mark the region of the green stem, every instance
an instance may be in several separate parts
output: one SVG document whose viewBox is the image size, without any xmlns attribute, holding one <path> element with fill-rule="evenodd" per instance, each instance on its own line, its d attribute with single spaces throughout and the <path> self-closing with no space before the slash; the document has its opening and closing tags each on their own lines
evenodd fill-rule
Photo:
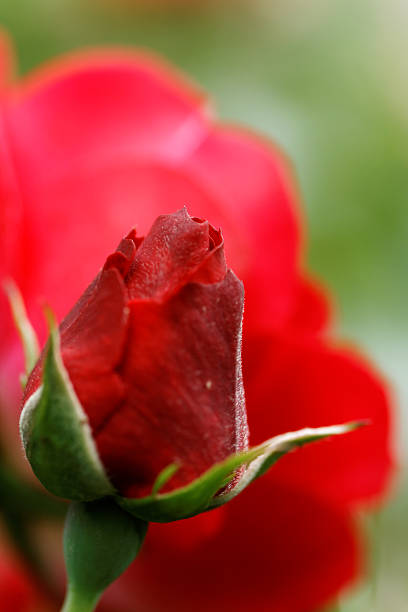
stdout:
<svg viewBox="0 0 408 612">
<path fill-rule="evenodd" d="M 105 498 L 97 501 L 72 503 L 67 514 L 64 535 L 64 551 L 68 582 L 67 595 L 61 612 L 93 612 L 101 596 L 107 587 L 121 575 L 138 554 L 147 530 L 147 523 L 132 516 L 120 508 L 112 498 Z"/>
<path fill-rule="evenodd" d="M 68 585 L 68 589 L 61 612 L 93 612 L 100 598 L 101 594 L 90 596 L 86 593 L 82 593 L 69 586 Z"/>
</svg>

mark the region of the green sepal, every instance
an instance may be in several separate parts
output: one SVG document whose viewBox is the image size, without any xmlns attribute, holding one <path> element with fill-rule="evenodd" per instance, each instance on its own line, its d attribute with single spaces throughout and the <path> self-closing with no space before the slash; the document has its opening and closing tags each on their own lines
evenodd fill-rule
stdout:
<svg viewBox="0 0 408 612">
<path fill-rule="evenodd" d="M 159 473 L 153 485 L 152 490 L 152 494 L 157 494 L 174 475 L 179 469 L 180 465 L 176 463 L 170 464 Z"/>
<path fill-rule="evenodd" d="M 258 457 L 249 463 L 244 473 L 235 487 L 220 494 L 212 499 L 208 509 L 215 508 L 228 502 L 239 494 L 252 482 L 263 475 L 283 456 L 289 452 L 304 445 L 334 436 L 343 435 L 368 424 L 364 421 L 359 421 L 346 424 L 315 428 L 304 428 L 300 430 L 279 435 L 274 437 L 257 447 L 262 449 Z"/>
<path fill-rule="evenodd" d="M 27 314 L 22 296 L 16 284 L 10 278 L 2 282 L 4 290 L 8 298 L 14 322 L 23 346 L 25 361 L 25 373 L 20 376 L 21 383 L 24 389 L 28 376 L 33 368 L 39 357 L 39 345 L 36 333 L 29 320 Z"/>
<path fill-rule="evenodd" d="M 64 552 L 68 582 L 67 596 L 63 608 L 63 612 L 89 612 L 93 610 L 104 590 L 121 575 L 138 554 L 147 530 L 147 523 L 131 516 L 119 508 L 112 499 L 107 498 L 90 503 L 76 502 L 70 505 L 67 516 L 64 533 Z"/>
<path fill-rule="evenodd" d="M 50 335 L 44 356 L 42 385 L 26 402 L 21 415 L 20 424 L 20 431 L 27 458 L 35 474 L 45 487 L 53 494 L 71 500 L 88 501 L 114 494 L 115 490 L 106 475 L 93 439 L 87 417 L 82 408 L 73 388 L 61 358 L 58 328 L 53 320 L 50 320 Z"/>
<path fill-rule="evenodd" d="M 278 436 L 246 451 L 231 456 L 224 461 L 215 465 L 198 478 L 188 485 L 168 493 L 153 492 L 150 496 L 135 499 L 116 497 L 117 503 L 126 511 L 137 517 L 150 522 L 169 522 L 186 518 L 222 505 L 237 495 L 253 481 L 264 473 L 282 456 L 297 447 L 335 435 L 341 435 L 349 432 L 359 427 L 361 423 L 350 424 L 318 428 L 308 428 Z M 235 476 L 238 469 L 245 465 L 245 470 L 238 483 L 231 489 L 217 495 Z"/>
</svg>

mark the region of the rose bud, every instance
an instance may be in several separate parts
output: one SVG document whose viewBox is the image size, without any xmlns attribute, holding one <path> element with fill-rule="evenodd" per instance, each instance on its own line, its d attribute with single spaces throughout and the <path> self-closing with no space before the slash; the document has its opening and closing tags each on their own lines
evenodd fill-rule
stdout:
<svg viewBox="0 0 408 612">
<path fill-rule="evenodd" d="M 159 216 L 144 240 L 133 231 L 124 239 L 60 326 L 59 333 L 54 328 L 45 351 L 29 377 L 23 400 L 21 432 L 27 456 L 37 476 L 50 491 L 65 498 L 88 501 L 112 494 L 122 506 L 144 520 L 167 521 L 192 515 L 228 500 L 267 468 L 276 458 L 296 445 L 333 433 L 343 433 L 345 428 L 325 428 L 283 436 L 247 451 L 248 433 L 241 370 L 241 331 L 244 293 L 242 284 L 226 265 L 222 235 L 206 221 L 192 217 L 183 209 L 173 214 Z"/>
</svg>

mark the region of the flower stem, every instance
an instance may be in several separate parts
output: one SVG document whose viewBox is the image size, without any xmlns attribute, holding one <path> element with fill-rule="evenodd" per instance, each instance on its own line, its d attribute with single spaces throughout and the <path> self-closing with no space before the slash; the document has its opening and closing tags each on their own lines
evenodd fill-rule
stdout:
<svg viewBox="0 0 408 612">
<path fill-rule="evenodd" d="M 69 586 L 67 592 L 66 596 L 61 612 L 93 612 L 100 598 L 101 594 L 90 596 L 86 593 L 82 593 L 76 590 Z"/>
<path fill-rule="evenodd" d="M 71 504 L 67 516 L 64 534 L 64 551 L 68 582 L 67 595 L 61 612 L 93 612 L 101 596 L 107 587 L 118 578 L 138 554 L 147 530 L 147 523 L 136 518 L 120 508 L 111 497 L 91 502 L 76 502 Z"/>
</svg>

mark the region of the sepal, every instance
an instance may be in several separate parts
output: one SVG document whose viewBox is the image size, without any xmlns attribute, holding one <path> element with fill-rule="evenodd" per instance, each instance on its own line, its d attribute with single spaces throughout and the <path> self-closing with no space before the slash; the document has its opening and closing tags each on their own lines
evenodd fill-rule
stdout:
<svg viewBox="0 0 408 612">
<path fill-rule="evenodd" d="M 246 469 L 236 486 L 232 489 L 228 490 L 213 498 L 209 506 L 209 509 L 215 508 L 228 502 L 239 494 L 252 482 L 263 475 L 283 456 L 289 452 L 304 445 L 331 437 L 346 434 L 368 424 L 363 421 L 358 421 L 345 424 L 316 428 L 304 428 L 300 430 L 279 435 L 272 438 L 258 446 L 261 453 L 247 465 Z"/>
<path fill-rule="evenodd" d="M 318 428 L 307 428 L 277 436 L 251 449 L 229 457 L 224 461 L 215 465 L 190 484 L 186 486 L 168 493 L 160 494 L 156 485 L 150 496 L 134 499 L 125 498 L 117 496 L 117 501 L 122 508 L 138 518 L 151 522 L 168 522 L 188 518 L 197 514 L 214 508 L 224 504 L 240 493 L 254 480 L 265 473 L 278 459 L 290 451 L 306 444 L 332 436 L 341 435 L 360 427 L 362 422 Z M 246 467 L 237 484 L 229 490 L 227 486 L 236 476 L 236 471 L 243 466 Z M 156 481 L 162 480 L 161 474 L 167 472 L 169 468 L 165 468 Z"/>
<path fill-rule="evenodd" d="M 16 284 L 10 278 L 3 282 L 3 287 L 9 301 L 10 307 L 14 322 L 22 343 L 25 361 L 25 373 L 20 375 L 20 380 L 24 389 L 28 377 L 39 357 L 39 342 L 35 331 L 28 318 L 26 310 L 22 296 Z"/>
<path fill-rule="evenodd" d="M 71 500 L 88 501 L 114 494 L 115 490 L 109 481 L 99 457 L 87 418 L 77 397 L 61 358 L 60 349 L 59 333 L 53 317 L 49 316 L 50 335 L 44 356 L 42 384 L 25 403 L 20 420 L 20 432 L 27 457 L 36 476 L 51 493 Z"/>
</svg>

